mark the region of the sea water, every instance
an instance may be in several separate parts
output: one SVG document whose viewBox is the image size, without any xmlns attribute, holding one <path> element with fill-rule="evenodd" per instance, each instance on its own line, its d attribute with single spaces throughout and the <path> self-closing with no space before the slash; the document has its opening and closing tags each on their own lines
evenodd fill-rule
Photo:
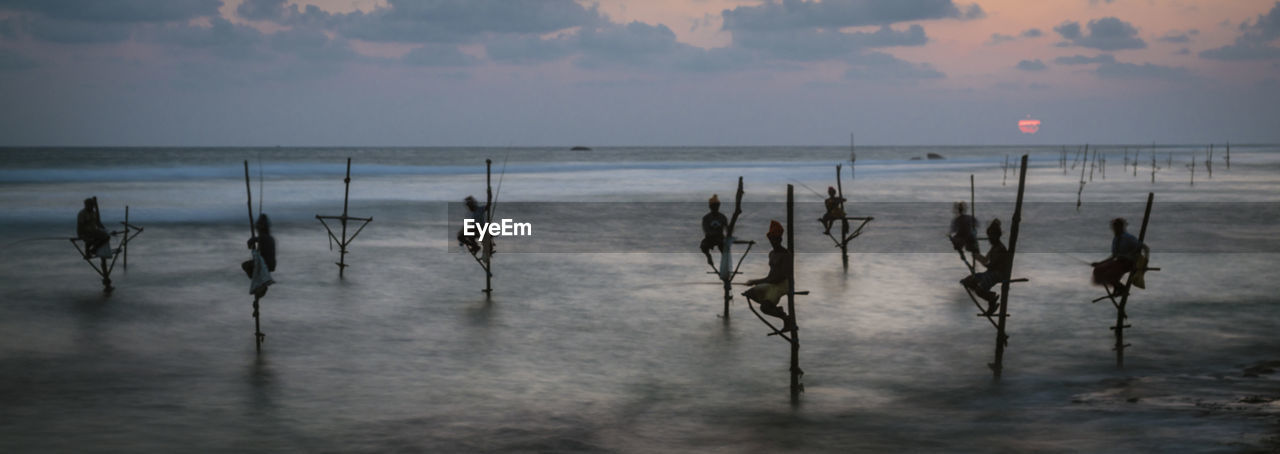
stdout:
<svg viewBox="0 0 1280 454">
<path fill-rule="evenodd" d="M 1218 146 L 1210 179 L 1203 146 L 1159 146 L 1152 184 L 1150 146 L 1141 147 L 1138 168 L 1123 168 L 1124 146 L 1103 146 L 1107 176 L 1080 163 L 1080 147 L 858 147 L 855 160 L 847 147 L 661 148 L 463 148 L 7 149 L 0 152 L 0 237 L 6 245 L 0 278 L 0 452 L 1153 452 L 1231 452 L 1276 449 L 1280 383 L 1268 368 L 1280 355 L 1280 146 L 1233 146 L 1229 171 Z M 969 272 L 945 238 L 953 201 L 974 199 L 981 224 L 1000 217 L 1008 241 L 1018 186 L 1017 160 L 1030 156 L 1013 274 L 1031 281 L 1012 285 L 1002 379 L 992 377 L 996 332 L 956 282 Z M 794 186 L 796 287 L 811 294 L 796 297 L 804 391 L 795 402 L 789 396 L 790 347 L 759 322 L 740 295 L 743 281 L 767 275 L 765 232 L 771 219 L 786 223 L 786 185 Z M 1148 191 L 1156 194 L 1146 238 L 1156 268 L 1129 300 L 1123 368 L 1117 368 L 1112 331 L 1117 311 L 1089 281 L 1089 263 L 1108 256 L 1110 218 L 1125 217 L 1137 235 Z M 741 266 L 728 319 L 723 318 L 723 288 L 697 249 L 706 199 L 716 192 L 730 214 L 739 175 L 746 193 L 734 236 L 756 242 Z M 98 196 L 104 223 L 118 231 L 128 205 L 130 222 L 146 229 L 128 245 L 128 270 L 117 262 L 111 296 L 69 242 L 82 198 Z M 531 223 L 532 236 L 498 238 L 489 298 L 482 269 L 455 242 L 466 194 L 485 201 L 485 159 L 491 159 L 496 217 Z M 250 234 L 244 162 L 248 160 L 253 209 L 270 214 L 278 247 L 277 282 L 261 302 L 262 350 L 256 353 L 249 282 L 240 269 Z M 838 163 L 849 215 L 875 217 L 850 244 L 849 269 L 817 221 L 826 186 L 835 186 Z M 347 157 L 352 159 L 349 215 L 374 219 L 350 245 L 344 278 L 338 275 L 339 254 L 315 215 L 341 215 Z"/>
</svg>

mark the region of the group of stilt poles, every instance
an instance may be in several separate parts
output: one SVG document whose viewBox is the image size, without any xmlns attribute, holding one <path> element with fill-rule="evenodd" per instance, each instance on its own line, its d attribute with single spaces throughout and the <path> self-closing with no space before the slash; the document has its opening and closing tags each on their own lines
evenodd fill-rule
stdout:
<svg viewBox="0 0 1280 454">
<path fill-rule="evenodd" d="M 1134 269 L 1128 273 L 1123 289 L 1113 289 L 1103 286 L 1108 294 L 1091 301 L 1095 303 L 1107 298 L 1117 310 L 1116 324 L 1109 328 L 1114 332 L 1115 342 L 1113 349 L 1116 353 L 1116 367 L 1124 367 L 1124 349 L 1131 345 L 1124 342 L 1124 329 L 1132 326 L 1126 323 L 1127 317 L 1126 306 L 1131 293 L 1136 274 L 1151 271 L 1157 271 L 1161 269 L 1151 267 L 1144 261 L 1134 262 Z M 1148 196 L 1138 239 L 1139 244 L 1145 244 L 1145 237 L 1154 200 L 1154 193 L 1148 193 Z M 1119 293 L 1119 300 L 1116 299 L 1116 293 Z"/>
<path fill-rule="evenodd" d="M 109 232 L 109 236 L 123 235 L 119 246 L 113 250 L 109 262 L 106 257 L 97 256 L 99 263 L 93 263 L 97 251 L 89 250 L 87 243 L 82 247 L 80 243 L 82 239 L 77 237 L 69 238 L 70 242 L 89 265 L 100 276 L 104 295 L 110 295 L 114 288 L 110 277 L 117 260 L 122 258 L 122 267 L 127 273 L 128 257 L 128 242 L 143 232 L 143 228 L 130 223 L 129 216 L 129 206 L 125 205 L 125 220 L 121 223 L 123 230 Z M 93 197 L 95 215 L 101 220 L 100 211 L 97 204 L 97 197 Z"/>
<path fill-rule="evenodd" d="M 260 325 L 260 307 L 259 303 L 263 293 L 255 291 L 252 305 L 255 324 L 255 344 L 256 350 L 260 352 L 262 343 L 265 339 L 265 334 L 261 332 Z M 251 238 L 257 238 L 255 220 L 253 215 L 250 179 L 248 160 L 244 160 L 244 165 L 248 213 L 248 217 L 251 234 Z"/>
<path fill-rule="evenodd" d="M 723 312 L 722 317 L 726 322 L 730 317 L 730 305 L 733 299 L 732 288 L 732 281 L 740 272 L 740 266 L 754 245 L 755 241 L 744 241 L 736 240 L 734 233 L 736 222 L 742 212 L 741 204 L 744 193 L 743 184 L 743 177 L 739 176 L 735 196 L 735 207 L 726 229 L 724 241 L 721 246 L 721 252 L 722 258 L 720 267 L 724 269 L 714 269 L 712 272 L 718 275 L 722 282 L 724 291 L 723 302 Z M 736 262 L 732 269 L 728 269 L 728 265 L 732 262 L 731 245 L 746 244 L 747 248 Z"/>
<path fill-rule="evenodd" d="M 846 216 L 841 217 L 840 221 L 841 225 L 841 232 L 839 240 L 829 233 L 829 228 L 826 233 L 833 241 L 836 247 L 841 248 L 843 269 L 847 271 L 849 266 L 848 245 L 851 241 L 861 235 L 863 228 L 875 217 L 849 217 L 846 212 Z M 836 164 L 837 186 L 837 194 L 840 212 L 845 213 L 845 199 L 843 195 L 842 180 L 841 176 L 842 172 L 842 164 Z M 857 228 L 850 231 L 850 220 L 861 221 Z"/>
<path fill-rule="evenodd" d="M 347 247 L 372 219 L 371 217 L 365 218 L 348 216 L 348 211 L 351 175 L 351 158 L 348 158 L 346 169 L 343 211 L 340 216 L 331 216 L 315 215 L 316 219 L 320 221 L 327 231 L 331 246 L 335 243 L 339 246 L 340 256 L 339 262 L 334 262 L 339 268 L 340 279 L 344 276 L 345 268 L 349 266 L 345 262 L 345 256 L 348 252 Z M 341 225 L 341 236 L 337 236 L 325 221 L 327 219 L 334 219 L 339 221 Z M 349 238 L 347 234 L 348 221 L 363 221 L 360 226 Z"/>
</svg>

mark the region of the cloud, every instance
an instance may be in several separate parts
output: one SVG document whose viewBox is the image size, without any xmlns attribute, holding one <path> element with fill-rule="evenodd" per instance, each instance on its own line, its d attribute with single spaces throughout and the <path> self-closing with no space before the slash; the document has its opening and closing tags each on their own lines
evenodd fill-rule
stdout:
<svg viewBox="0 0 1280 454">
<path fill-rule="evenodd" d="M 908 82 L 917 80 L 945 78 L 945 74 L 935 69 L 927 63 L 913 63 L 899 59 L 889 54 L 878 52 L 870 52 L 851 57 L 848 61 L 850 67 L 845 74 L 845 78 L 849 80 L 864 80 L 902 82 Z"/>
<path fill-rule="evenodd" d="M 961 7 L 949 0 L 906 0 L 886 1 L 864 0 L 828 0 L 819 2 L 806 0 L 784 0 L 780 2 L 767 2 L 759 5 L 738 7 L 722 11 L 723 29 L 730 31 L 779 31 L 816 28 L 835 29 L 846 27 L 876 25 L 889 25 L 901 22 L 937 19 L 974 19 L 985 17 L 985 12 L 976 4 Z"/>
<path fill-rule="evenodd" d="M 54 19 L 90 22 L 118 22 L 122 23 L 183 21 L 199 17 L 219 15 L 218 9 L 222 4 L 222 0 L 122 0 L 100 1 L 46 0 L 0 0 L 0 10 L 35 13 Z"/>
<path fill-rule="evenodd" d="M 331 38 L 320 30 L 299 27 L 278 32 L 267 36 L 268 46 L 277 53 L 294 56 L 303 60 L 315 62 L 338 62 L 361 58 L 359 54 L 354 51 L 346 40 L 339 38 Z"/>
<path fill-rule="evenodd" d="M 1191 53 L 1190 49 L 1184 47 L 1179 50 L 1174 54 L 1176 55 L 1190 55 Z"/>
<path fill-rule="evenodd" d="M 314 11 L 309 19 L 295 8 L 287 11 L 294 20 L 325 21 L 335 27 L 336 31 L 350 38 L 379 42 L 440 43 L 472 42 L 486 34 L 520 34 L 533 35 L 549 33 L 570 28 L 597 24 L 604 20 L 595 6 L 585 7 L 572 0 L 428 0 L 388 0 L 388 6 L 377 8 L 369 13 L 357 12 L 326 17 Z"/>
<path fill-rule="evenodd" d="M 1032 28 L 1022 32 L 1019 36 L 1026 38 L 1034 38 L 1042 36 L 1043 32 L 1038 28 Z"/>
<path fill-rule="evenodd" d="M 1108 17 L 1089 21 L 1087 25 L 1089 33 L 1083 34 L 1079 22 L 1067 21 L 1053 29 L 1066 41 L 1057 44 L 1062 47 L 1075 46 L 1104 50 L 1141 49 L 1146 47 L 1146 43 L 1138 35 L 1137 29 L 1129 23 L 1114 17 Z"/>
<path fill-rule="evenodd" d="M 576 63 L 580 67 L 593 69 L 604 68 L 628 68 L 648 71 L 661 70 L 682 70 L 696 72 L 711 72 L 742 69 L 746 69 L 759 62 L 755 52 L 736 47 L 704 49 L 677 41 L 674 32 L 664 25 L 652 25 L 634 21 L 625 25 L 616 24 L 582 29 L 574 40 L 566 40 L 582 54 Z"/>
<path fill-rule="evenodd" d="M 1199 56 L 1203 58 L 1221 60 L 1248 60 L 1280 58 L 1280 48 L 1271 44 L 1280 36 L 1280 2 L 1276 2 L 1272 8 L 1266 14 L 1259 14 L 1253 22 L 1246 21 L 1240 24 L 1239 28 L 1241 35 L 1236 38 L 1233 44 L 1200 52 Z"/>
<path fill-rule="evenodd" d="M 1108 54 L 1101 54 L 1095 57 L 1089 57 L 1082 55 L 1077 55 L 1066 57 L 1058 57 L 1054 59 L 1054 63 L 1062 65 L 1078 65 L 1098 63 L 1115 63 L 1116 61 L 1112 55 Z"/>
<path fill-rule="evenodd" d="M 431 67 L 459 67 L 472 66 L 478 63 L 477 59 L 460 51 L 457 46 L 445 44 L 426 44 L 413 49 L 402 57 L 401 61 L 409 65 Z"/>
<path fill-rule="evenodd" d="M 250 20 L 280 20 L 286 13 L 286 9 L 285 4 L 287 0 L 244 0 L 235 10 L 237 15 L 242 18 Z"/>
<path fill-rule="evenodd" d="M 1015 66 L 1017 69 L 1025 71 L 1042 71 L 1048 68 L 1046 64 L 1039 59 L 1034 60 L 1022 60 L 1018 62 Z"/>
<path fill-rule="evenodd" d="M 997 33 L 993 33 L 990 38 L 986 43 L 988 45 L 995 45 L 1007 42 L 1017 40 L 1014 36 Z"/>
<path fill-rule="evenodd" d="M 1101 1 L 1099 0 L 1089 0 L 1090 5 L 1096 5 Z M 1115 1 L 1113 0 L 1101 0 L 1107 4 L 1113 3 Z"/>
<path fill-rule="evenodd" d="M 144 39 L 151 42 L 206 52 L 211 55 L 232 59 L 246 59 L 264 56 L 259 45 L 265 42 L 263 34 L 253 27 L 234 24 L 224 18 L 218 17 L 210 20 L 210 26 L 206 27 L 186 24 L 167 26 L 144 35 Z"/>
<path fill-rule="evenodd" d="M 885 25 L 872 32 L 855 32 L 849 33 L 831 30 L 816 29 L 734 33 L 733 41 L 734 46 L 761 52 L 778 59 L 797 61 L 817 61 L 846 56 L 868 48 L 877 48 L 901 46 L 919 46 L 929 42 L 922 26 L 913 24 L 905 30 L 895 30 Z"/>
<path fill-rule="evenodd" d="M 1167 32 L 1165 35 L 1157 39 L 1163 42 L 1179 44 L 1185 44 L 1190 42 L 1193 36 L 1198 35 L 1198 29 L 1191 29 L 1184 32 L 1175 30 Z"/>
<path fill-rule="evenodd" d="M 126 41 L 131 38 L 134 28 L 131 24 L 118 22 L 90 22 L 78 20 L 63 20 L 51 19 L 41 16 L 15 18 L 16 28 L 26 35 L 38 40 L 66 44 L 115 43 Z"/>
<path fill-rule="evenodd" d="M 1137 64 L 1119 62 L 1101 63 L 1095 72 L 1100 78 L 1119 79 L 1154 79 L 1172 81 L 1183 81 L 1191 79 L 1192 75 L 1186 68 L 1157 65 L 1149 63 Z"/>
<path fill-rule="evenodd" d="M 519 64 L 533 64 L 562 59 L 577 52 L 577 35 L 569 36 L 559 36 L 547 39 L 514 35 L 500 35 L 485 41 L 486 55 L 492 60 L 500 62 Z"/>
</svg>

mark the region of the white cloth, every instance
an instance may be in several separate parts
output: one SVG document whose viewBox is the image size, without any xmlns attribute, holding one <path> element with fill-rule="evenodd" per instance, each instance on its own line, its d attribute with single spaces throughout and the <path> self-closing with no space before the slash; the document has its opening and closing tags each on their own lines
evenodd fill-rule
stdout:
<svg viewBox="0 0 1280 454">
<path fill-rule="evenodd" d="M 269 286 L 275 283 L 271 276 L 264 259 L 260 255 L 259 251 L 255 249 L 252 252 L 252 259 L 254 263 L 254 270 L 249 293 L 256 294 L 261 290 L 265 290 Z"/>
</svg>

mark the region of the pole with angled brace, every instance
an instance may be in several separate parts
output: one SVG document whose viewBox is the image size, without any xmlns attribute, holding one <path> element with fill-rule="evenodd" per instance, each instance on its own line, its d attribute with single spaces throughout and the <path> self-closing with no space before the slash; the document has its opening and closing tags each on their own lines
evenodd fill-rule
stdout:
<svg viewBox="0 0 1280 454">
<path fill-rule="evenodd" d="M 845 208 L 841 177 L 841 172 L 842 164 L 837 164 L 836 168 L 837 182 L 837 194 L 839 207 L 839 211 L 846 214 L 840 218 L 841 224 L 841 237 L 838 239 L 827 229 L 825 233 L 831 239 L 836 247 L 841 249 L 842 255 L 842 262 L 844 270 L 848 271 L 848 258 L 847 245 L 854 239 L 861 235 L 862 231 L 868 223 L 874 219 L 874 217 L 848 217 Z M 850 220 L 861 221 L 857 228 L 850 231 Z M 824 223 L 824 229 L 828 224 L 825 222 L 834 222 L 835 220 L 824 221 L 825 217 L 818 220 Z"/>
<path fill-rule="evenodd" d="M 343 211 L 341 216 L 330 216 L 316 215 L 316 219 L 320 221 L 325 228 L 330 240 L 331 244 L 338 243 L 340 252 L 340 261 L 335 263 L 339 268 L 340 278 L 344 277 L 345 268 L 351 265 L 345 264 L 345 255 L 349 252 L 347 248 L 350 243 L 359 235 L 368 223 L 372 221 L 372 217 L 366 218 L 351 217 L 348 213 L 350 184 L 351 180 L 350 174 L 351 170 L 351 158 L 347 158 L 347 162 L 346 175 L 344 179 L 345 190 L 344 193 L 344 204 Z M 335 234 L 325 221 L 327 219 L 334 219 L 339 221 L 342 227 L 340 233 L 340 237 Z M 363 221 L 363 223 L 349 238 L 347 235 L 348 222 L 352 220 Z"/>
<path fill-rule="evenodd" d="M 1003 366 L 1003 356 L 1008 337 L 1006 333 L 1006 323 L 1008 315 L 1008 303 L 1011 280 L 1007 277 L 1001 285 L 1000 303 L 997 327 L 997 333 L 995 353 L 995 361 L 989 365 L 997 381 L 1001 378 Z M 1014 259 L 1016 255 L 1016 249 L 1022 213 L 1023 198 L 1025 189 L 1028 155 L 1023 154 L 1019 174 L 1019 186 L 1010 234 L 1010 240 L 1008 250 L 1010 257 L 1009 276 L 1012 276 Z"/>
</svg>

